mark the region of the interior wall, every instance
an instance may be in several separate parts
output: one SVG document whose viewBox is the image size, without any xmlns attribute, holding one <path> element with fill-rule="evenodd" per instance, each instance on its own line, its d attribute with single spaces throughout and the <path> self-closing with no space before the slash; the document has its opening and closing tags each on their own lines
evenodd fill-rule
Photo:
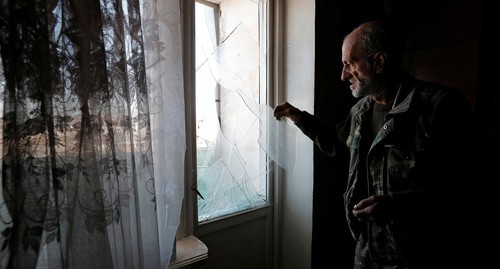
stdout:
<svg viewBox="0 0 500 269">
<path fill-rule="evenodd" d="M 297 155 L 295 171 L 286 171 L 281 183 L 283 196 L 282 200 L 282 239 L 281 268 L 292 269 L 308 269 L 311 265 L 312 203 L 313 179 L 313 146 L 311 140 L 299 132 L 297 142 Z M 284 14 L 284 42 L 282 46 L 284 50 L 284 96 L 280 97 L 281 102 L 285 100 L 302 109 L 313 112 L 314 104 L 314 58 L 315 49 L 314 45 L 315 35 L 314 25 L 315 9 L 315 0 L 283 0 Z"/>
</svg>

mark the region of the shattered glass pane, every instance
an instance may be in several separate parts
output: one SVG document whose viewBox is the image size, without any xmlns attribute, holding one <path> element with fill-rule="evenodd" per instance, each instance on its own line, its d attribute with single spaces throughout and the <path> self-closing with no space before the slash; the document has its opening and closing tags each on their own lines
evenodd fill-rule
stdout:
<svg viewBox="0 0 500 269">
<path fill-rule="evenodd" d="M 286 169 L 294 169 L 295 161 L 295 136 L 284 136 L 284 134 L 296 134 L 285 129 L 291 127 L 274 119 L 271 108 L 264 103 L 267 92 L 265 79 L 266 57 L 265 46 L 259 46 L 259 7 L 263 2 L 245 0 L 231 1 L 230 5 L 238 5 L 243 12 L 234 16 L 226 15 L 230 12 L 221 12 L 221 18 L 216 18 L 220 14 L 211 7 L 198 3 L 196 7 L 196 98 L 197 187 L 201 195 L 198 199 L 198 221 L 204 221 L 268 204 L 268 175 L 278 165 Z M 234 10 L 234 6 L 225 6 L 220 9 L 226 8 Z"/>
<path fill-rule="evenodd" d="M 216 18 L 220 14 L 210 7 L 198 3 L 196 8 L 196 97 L 197 169 L 197 187 L 202 197 L 198 197 L 198 218 L 200 222 L 267 204 L 268 200 L 267 172 L 271 168 L 269 159 L 259 144 L 260 128 L 260 94 L 267 94 L 260 84 L 261 64 L 265 64 L 265 52 L 260 49 L 257 38 L 251 32 L 258 33 L 258 3 L 245 0 L 245 8 L 245 14 L 255 16 L 255 23 L 244 19 L 236 24 L 233 17 L 224 15 L 224 18 Z M 231 30 L 229 24 L 236 25 Z M 220 25 L 218 20 L 225 20 Z"/>
</svg>

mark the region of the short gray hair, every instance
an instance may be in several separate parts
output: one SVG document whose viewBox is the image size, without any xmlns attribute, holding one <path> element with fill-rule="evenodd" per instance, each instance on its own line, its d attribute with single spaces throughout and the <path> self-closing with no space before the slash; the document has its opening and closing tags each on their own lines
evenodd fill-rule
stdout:
<svg viewBox="0 0 500 269">
<path fill-rule="evenodd" d="M 366 57 L 370 57 L 377 52 L 382 51 L 388 55 L 387 64 L 392 67 L 400 67 L 404 53 L 404 40 L 397 29 L 385 22 L 379 21 L 372 21 L 362 24 L 361 26 L 365 25 L 359 33 L 360 49 L 364 52 Z"/>
</svg>

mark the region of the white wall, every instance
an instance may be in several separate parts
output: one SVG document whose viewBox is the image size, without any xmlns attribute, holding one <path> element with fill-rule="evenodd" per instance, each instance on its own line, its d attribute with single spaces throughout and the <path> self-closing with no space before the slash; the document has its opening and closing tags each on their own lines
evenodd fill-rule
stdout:
<svg viewBox="0 0 500 269">
<path fill-rule="evenodd" d="M 311 140 L 299 132 L 297 148 L 297 166 L 295 172 L 287 171 L 282 182 L 283 192 L 282 252 L 282 268 L 291 269 L 307 269 L 311 267 L 312 208 L 313 196 L 313 145 Z M 284 54 L 285 58 L 284 87 L 284 96 L 279 99 L 287 101 L 301 109 L 313 113 L 314 97 L 314 86 L 315 18 L 315 0 L 284 0 L 284 29 Z"/>
</svg>

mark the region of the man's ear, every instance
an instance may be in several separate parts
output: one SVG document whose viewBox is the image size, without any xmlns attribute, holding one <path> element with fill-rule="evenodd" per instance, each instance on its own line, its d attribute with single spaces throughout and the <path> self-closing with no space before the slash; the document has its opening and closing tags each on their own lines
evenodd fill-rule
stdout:
<svg viewBox="0 0 500 269">
<path fill-rule="evenodd" d="M 380 51 L 378 52 L 376 52 L 373 56 L 373 60 L 375 71 L 378 74 L 382 73 L 386 66 L 387 53 Z"/>
</svg>

